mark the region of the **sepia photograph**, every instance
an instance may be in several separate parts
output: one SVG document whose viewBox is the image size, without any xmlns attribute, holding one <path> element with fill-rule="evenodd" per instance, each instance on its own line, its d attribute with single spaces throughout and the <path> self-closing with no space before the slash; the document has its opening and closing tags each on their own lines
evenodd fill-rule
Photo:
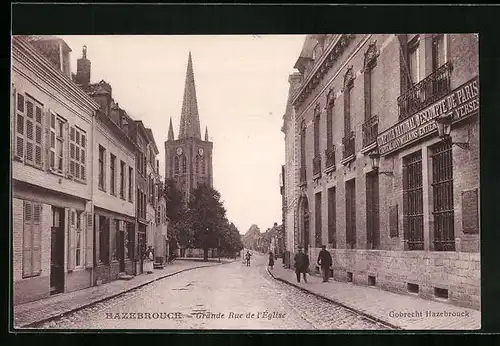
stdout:
<svg viewBox="0 0 500 346">
<path fill-rule="evenodd" d="M 273 330 L 373 330 L 481 330 L 479 33 L 394 33 L 195 35 L 11 35 L 11 202 L 10 259 L 13 326 L 14 330 Z"/>
</svg>

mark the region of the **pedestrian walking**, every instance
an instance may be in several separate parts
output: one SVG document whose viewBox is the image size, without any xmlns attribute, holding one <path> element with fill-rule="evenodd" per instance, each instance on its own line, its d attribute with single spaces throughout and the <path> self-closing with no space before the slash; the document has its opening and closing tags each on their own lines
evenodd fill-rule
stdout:
<svg viewBox="0 0 500 346">
<path fill-rule="evenodd" d="M 249 250 L 248 252 L 247 250 L 246 256 L 245 254 L 246 264 L 248 266 L 250 266 L 250 260 L 252 255 Z"/>
<path fill-rule="evenodd" d="M 270 251 L 269 254 L 269 261 L 268 265 L 271 270 L 273 269 L 274 263 L 274 256 L 272 251 Z"/>
<path fill-rule="evenodd" d="M 330 272 L 330 268 L 332 265 L 332 258 L 330 253 L 326 250 L 326 246 L 322 244 L 322 249 L 319 254 L 318 256 L 317 263 L 320 267 L 322 271 L 323 277 L 323 282 L 328 282 L 329 280 Z"/>
<path fill-rule="evenodd" d="M 308 255 L 303 252 L 302 251 L 302 247 L 298 247 L 298 252 L 295 256 L 294 258 L 295 262 L 295 269 L 297 280 L 300 284 L 300 277 L 302 273 L 304 281 L 306 283 L 307 283 L 307 279 L 306 274 L 308 270 L 309 264 L 309 260 Z"/>
</svg>

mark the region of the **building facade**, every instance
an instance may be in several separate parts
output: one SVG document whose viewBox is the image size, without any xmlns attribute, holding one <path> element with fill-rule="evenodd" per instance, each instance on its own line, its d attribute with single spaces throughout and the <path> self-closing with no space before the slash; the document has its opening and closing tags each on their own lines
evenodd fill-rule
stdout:
<svg viewBox="0 0 500 346">
<path fill-rule="evenodd" d="M 92 189 L 93 153 L 91 147 L 95 113 L 99 106 L 71 80 L 69 54 L 71 50 L 62 39 L 50 37 L 30 37 L 14 36 L 12 40 L 12 119 L 11 135 L 12 141 L 12 200 L 14 304 L 21 304 L 59 293 L 72 291 L 91 286 L 93 272 L 92 231 Z"/>
<path fill-rule="evenodd" d="M 340 34 L 336 35 L 308 35 L 296 64 L 302 79 L 299 90 L 293 94 L 294 119 L 285 122 L 285 136 L 291 136 L 292 122 L 295 127 L 295 163 L 287 153 L 287 167 L 295 172 L 298 202 L 294 212 L 294 238 L 298 245 L 303 245 L 314 260 L 321 244 L 327 245 L 334 258 L 333 276 L 337 279 L 431 299 L 437 299 L 464 306 L 480 308 L 479 199 L 479 117 L 478 38 L 473 34 L 456 34 L 368 35 Z M 450 115 L 451 133 L 447 136 L 438 136 L 437 120 Z"/>
</svg>

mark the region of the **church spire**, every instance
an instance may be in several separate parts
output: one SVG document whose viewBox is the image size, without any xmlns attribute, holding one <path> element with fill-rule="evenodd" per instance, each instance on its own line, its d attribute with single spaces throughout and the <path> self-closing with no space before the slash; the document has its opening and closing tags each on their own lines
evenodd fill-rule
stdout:
<svg viewBox="0 0 500 346">
<path fill-rule="evenodd" d="M 169 141 L 173 141 L 174 139 L 174 135 L 172 123 L 172 118 L 170 118 L 170 121 L 168 135 L 168 139 Z"/>
<path fill-rule="evenodd" d="M 184 138 L 194 138 L 201 139 L 201 135 L 196 93 L 192 60 L 191 53 L 189 51 L 184 94 L 181 115 L 179 134 L 179 139 Z"/>
<path fill-rule="evenodd" d="M 206 125 L 205 136 L 205 141 L 208 141 L 208 128 Z"/>
</svg>

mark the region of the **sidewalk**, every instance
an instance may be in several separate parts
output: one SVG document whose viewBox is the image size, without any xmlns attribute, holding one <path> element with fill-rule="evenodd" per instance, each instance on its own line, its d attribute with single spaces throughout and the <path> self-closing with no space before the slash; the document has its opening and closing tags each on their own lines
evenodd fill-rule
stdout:
<svg viewBox="0 0 500 346">
<path fill-rule="evenodd" d="M 393 293 L 376 288 L 335 281 L 331 277 L 329 283 L 323 283 L 321 277 L 308 275 L 308 283 L 297 283 L 294 270 L 284 268 L 280 265 L 275 266 L 273 270 L 268 270 L 274 278 L 351 309 L 401 329 L 412 330 L 476 330 L 481 328 L 481 312 L 477 310 L 459 307 L 453 305 L 406 295 Z M 411 314 L 405 316 L 404 313 Z"/>
<path fill-rule="evenodd" d="M 162 269 L 155 269 L 152 274 L 144 274 L 136 276 L 130 280 L 116 280 L 99 286 L 95 286 L 77 291 L 57 295 L 44 299 L 32 302 L 14 306 L 14 328 L 30 328 L 32 324 L 43 322 L 86 307 L 92 305 L 101 301 L 106 300 L 161 279 L 167 277 L 177 274 L 184 271 L 210 266 L 219 265 L 219 263 L 207 262 L 203 263 L 191 261 L 182 261 L 178 259 L 173 264 L 169 264 Z M 225 259 L 221 259 L 221 264 L 231 262 L 231 260 Z"/>
</svg>

